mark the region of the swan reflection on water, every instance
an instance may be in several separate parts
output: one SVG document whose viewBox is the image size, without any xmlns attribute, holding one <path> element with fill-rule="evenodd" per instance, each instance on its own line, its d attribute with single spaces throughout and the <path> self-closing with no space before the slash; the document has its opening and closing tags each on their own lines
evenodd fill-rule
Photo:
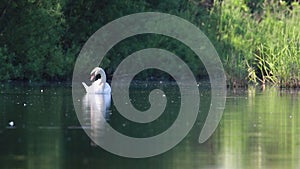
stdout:
<svg viewBox="0 0 300 169">
<path fill-rule="evenodd" d="M 93 141 L 93 145 L 102 139 L 105 132 L 105 124 L 109 119 L 110 114 L 111 96 L 110 94 L 97 94 L 87 93 L 83 98 L 83 106 L 82 104 L 83 110 L 83 117 L 84 127 L 88 128 L 89 129 L 87 134 L 90 136 Z"/>
</svg>

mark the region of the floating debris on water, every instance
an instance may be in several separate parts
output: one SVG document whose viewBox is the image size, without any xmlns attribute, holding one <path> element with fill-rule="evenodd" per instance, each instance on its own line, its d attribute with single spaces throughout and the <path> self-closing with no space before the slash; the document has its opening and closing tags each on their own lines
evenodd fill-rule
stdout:
<svg viewBox="0 0 300 169">
<path fill-rule="evenodd" d="M 22 105 L 25 107 L 28 105 L 25 103 Z"/>
<path fill-rule="evenodd" d="M 43 89 L 41 89 L 40 92 L 43 93 Z"/>
<path fill-rule="evenodd" d="M 13 121 L 11 121 L 8 123 L 10 127 L 13 127 L 15 125 Z"/>
</svg>

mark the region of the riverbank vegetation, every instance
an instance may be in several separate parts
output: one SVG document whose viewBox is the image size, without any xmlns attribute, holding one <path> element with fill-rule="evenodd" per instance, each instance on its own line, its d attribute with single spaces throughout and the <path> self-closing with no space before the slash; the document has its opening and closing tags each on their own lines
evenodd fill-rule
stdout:
<svg viewBox="0 0 300 169">
<path fill-rule="evenodd" d="M 246 79 L 251 83 L 258 84 L 256 83 L 264 84 L 268 83 L 278 85 L 282 87 L 293 87 L 300 86 L 300 10 L 299 2 L 289 2 L 283 1 L 272 3 L 270 1 L 266 1 L 250 5 L 243 4 L 237 1 L 232 1 L 231 3 L 223 4 L 222 7 L 220 17 L 220 24 L 218 32 L 220 33 L 220 41 L 224 43 L 228 43 L 229 48 L 226 51 L 224 64 L 232 79 Z"/>
<path fill-rule="evenodd" d="M 169 1 L 147 0 L 104 0 L 100 1 L 92 0 L 81 0 L 77 1 L 63 0 L 42 1 L 38 0 L 23 0 L 17 1 L 5 0 L 0 5 L 0 81 L 14 80 L 35 81 L 70 81 L 74 64 L 82 46 L 94 32 L 107 23 L 122 16 L 139 12 L 152 11 L 169 13 L 185 18 L 200 28 L 209 38 L 218 52 L 227 74 L 228 83 L 232 85 L 263 84 L 274 84 L 283 87 L 300 87 L 300 2 L 289 0 L 283 1 L 261 0 L 250 1 L 226 0 L 221 1 L 201 0 L 173 0 Z M 167 38 L 154 36 L 151 38 L 146 35 L 132 38 L 119 44 L 110 51 L 103 61 L 103 65 L 110 77 L 120 61 L 133 52 L 148 47 L 161 47 L 175 53 L 179 56 L 184 56 L 184 61 L 188 63 L 195 75 L 201 77 L 207 75 L 204 66 L 195 60 L 195 56 L 183 45 Z"/>
</svg>

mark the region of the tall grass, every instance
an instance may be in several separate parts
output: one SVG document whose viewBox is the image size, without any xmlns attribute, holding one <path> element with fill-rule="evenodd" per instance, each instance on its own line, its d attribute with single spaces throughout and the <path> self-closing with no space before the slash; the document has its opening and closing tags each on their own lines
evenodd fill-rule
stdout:
<svg viewBox="0 0 300 169">
<path fill-rule="evenodd" d="M 236 81 L 238 78 L 240 81 L 247 80 L 251 83 L 258 84 L 258 83 L 265 84 L 267 83 L 274 84 L 284 87 L 293 87 L 300 86 L 300 7 L 299 3 L 295 2 L 290 6 L 283 2 L 274 4 L 265 2 L 261 4 L 262 12 L 256 12 L 249 9 L 245 2 L 236 0 L 226 0 L 215 10 L 220 12 L 220 21 L 219 25 L 220 41 L 222 41 L 230 46 L 223 50 L 224 63 L 230 79 Z"/>
</svg>

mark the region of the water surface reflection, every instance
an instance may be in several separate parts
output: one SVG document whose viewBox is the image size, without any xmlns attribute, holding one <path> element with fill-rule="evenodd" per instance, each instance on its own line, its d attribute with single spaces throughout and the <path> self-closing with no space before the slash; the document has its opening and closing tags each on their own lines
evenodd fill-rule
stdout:
<svg viewBox="0 0 300 169">
<path fill-rule="evenodd" d="M 229 91 L 225 111 L 220 124 L 211 138 L 202 145 L 197 142 L 200 130 L 205 116 L 210 104 L 209 89 L 200 87 L 201 95 L 201 112 L 194 127 L 186 138 L 179 144 L 171 150 L 158 156 L 142 159 L 135 159 L 123 158 L 112 154 L 91 143 L 90 139 L 79 124 L 72 103 L 71 89 L 69 85 L 39 86 L 18 85 L 4 84 L 0 88 L 0 168 L 32 169 L 37 168 L 41 169 L 64 168 L 76 169 L 87 168 L 101 168 L 110 169 L 117 168 L 132 169 L 136 168 L 157 169 L 191 168 L 216 169 L 250 169 L 255 168 L 270 169 L 282 168 L 289 169 L 300 168 L 300 100 L 299 91 L 293 90 L 284 91 L 274 88 L 267 88 L 263 91 L 252 88 L 243 90 Z M 105 96 L 85 95 L 81 102 L 83 111 L 82 115 L 85 119 L 85 127 L 90 128 L 90 134 L 95 140 L 103 138 L 103 119 L 118 126 L 121 119 L 112 103 L 110 107 Z M 172 115 L 176 117 L 176 113 L 172 114 L 173 110 L 178 108 L 178 95 L 170 93 L 168 97 L 171 109 L 165 119 L 160 119 L 156 125 L 150 125 L 150 129 L 172 123 Z M 133 87 L 131 95 L 133 103 L 138 107 L 147 107 L 143 100 L 148 99 L 143 87 Z M 126 127 L 120 126 L 132 134 L 137 134 L 142 131 L 141 128 L 133 127 L 126 123 Z M 14 126 L 9 125 L 10 121 L 14 121 Z"/>
<path fill-rule="evenodd" d="M 98 144 L 101 140 L 105 133 L 105 124 L 109 119 L 109 118 L 111 111 L 109 110 L 111 103 L 111 95 L 109 94 L 85 94 L 85 95 L 82 100 L 82 109 L 83 109 L 82 113 L 83 117 L 78 117 L 83 120 L 82 121 L 82 125 L 87 128 L 87 133 L 93 141 L 94 143 Z"/>
</svg>

